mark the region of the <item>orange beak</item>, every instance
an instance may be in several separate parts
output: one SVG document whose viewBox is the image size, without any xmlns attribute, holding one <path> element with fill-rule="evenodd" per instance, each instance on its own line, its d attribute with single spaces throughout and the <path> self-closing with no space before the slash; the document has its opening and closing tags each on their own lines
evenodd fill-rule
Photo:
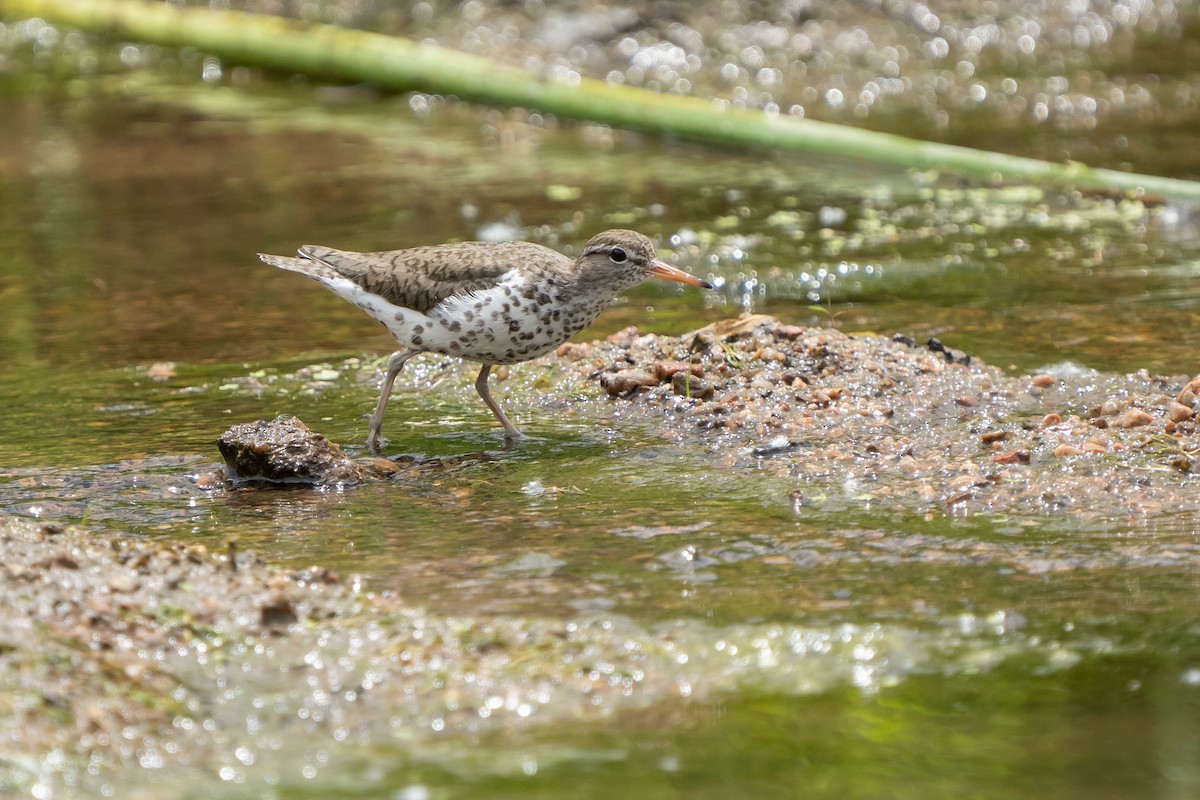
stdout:
<svg viewBox="0 0 1200 800">
<path fill-rule="evenodd" d="M 710 283 L 664 262 L 656 258 L 650 263 L 649 272 L 655 278 L 696 286 L 707 289 L 713 288 Z"/>
</svg>

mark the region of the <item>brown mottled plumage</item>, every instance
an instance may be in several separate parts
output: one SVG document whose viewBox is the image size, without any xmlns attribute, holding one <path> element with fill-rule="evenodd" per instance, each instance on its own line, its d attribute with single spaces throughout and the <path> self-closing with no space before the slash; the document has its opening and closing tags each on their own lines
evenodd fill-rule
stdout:
<svg viewBox="0 0 1200 800">
<path fill-rule="evenodd" d="M 464 242 L 394 251 L 370 253 L 346 252 L 327 247 L 307 245 L 300 249 L 301 256 L 324 264 L 369 292 L 374 293 L 391 303 L 424 313 L 451 296 L 495 287 L 502 275 L 518 263 L 527 263 L 535 259 L 551 267 L 567 268 L 572 263 L 569 258 L 547 247 L 528 242 L 504 242 L 496 243 Z"/>
<path fill-rule="evenodd" d="M 521 436 L 490 395 L 487 380 L 491 366 L 531 360 L 554 349 L 591 322 L 619 292 L 653 277 L 710 288 L 709 284 L 659 260 L 648 238 L 629 230 L 611 230 L 594 236 L 574 260 L 538 244 L 519 242 L 469 242 L 374 253 L 356 253 L 309 245 L 301 247 L 296 258 L 259 254 L 264 263 L 310 276 L 381 322 L 405 348 L 392 355 L 369 431 L 368 447 L 378 453 L 383 414 L 396 376 L 410 357 L 421 352 L 436 352 L 479 361 L 483 365 L 475 384 L 479 394 L 504 427 L 509 445 Z"/>
</svg>

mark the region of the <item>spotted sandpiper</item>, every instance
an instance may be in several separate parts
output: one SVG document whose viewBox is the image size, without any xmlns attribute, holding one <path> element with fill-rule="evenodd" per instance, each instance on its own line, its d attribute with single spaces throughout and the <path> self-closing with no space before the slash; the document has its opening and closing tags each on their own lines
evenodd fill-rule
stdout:
<svg viewBox="0 0 1200 800">
<path fill-rule="evenodd" d="M 524 362 L 550 352 L 593 321 L 620 292 L 654 277 L 710 289 L 712 285 L 657 258 L 651 241 L 634 230 L 608 230 L 593 237 L 574 260 L 545 246 L 524 242 L 467 242 L 372 253 L 346 252 L 322 246 L 304 245 L 295 257 L 258 254 L 266 264 L 307 275 L 381 322 L 403 347 L 391 356 L 366 440 L 370 453 L 379 453 L 383 417 L 394 381 L 408 359 L 421 352 L 436 352 L 482 363 L 474 388 L 504 428 L 506 445 L 512 445 L 522 436 L 489 393 L 488 378 L 492 366 Z"/>
</svg>

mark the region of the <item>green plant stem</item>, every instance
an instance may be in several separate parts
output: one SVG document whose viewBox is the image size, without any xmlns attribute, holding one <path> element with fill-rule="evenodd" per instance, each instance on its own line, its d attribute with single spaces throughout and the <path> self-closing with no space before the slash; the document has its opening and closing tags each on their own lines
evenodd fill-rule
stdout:
<svg viewBox="0 0 1200 800">
<path fill-rule="evenodd" d="M 662 94 L 583 78 L 569 83 L 546 79 L 517 68 L 437 46 L 382 35 L 260 15 L 121 0 L 0 0 L 0 12 L 10 15 L 35 16 L 89 32 L 173 47 L 191 46 L 231 62 L 305 74 L 326 80 L 368 82 L 388 90 L 436 93 L 491 105 L 524 107 L 558 115 L 716 144 L 786 149 L 864 159 L 911 168 L 949 170 L 990 180 L 1021 181 L 1159 194 L 1200 201 L 1200 182 L 1050 162 L 901 137 L 823 122 L 720 106 L 700 98 Z"/>
</svg>

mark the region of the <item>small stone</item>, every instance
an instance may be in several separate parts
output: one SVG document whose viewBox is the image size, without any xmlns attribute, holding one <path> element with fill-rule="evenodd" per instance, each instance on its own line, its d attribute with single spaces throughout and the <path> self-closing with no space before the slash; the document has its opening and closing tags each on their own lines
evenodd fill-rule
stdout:
<svg viewBox="0 0 1200 800">
<path fill-rule="evenodd" d="M 600 376 L 600 384 L 610 396 L 617 397 L 630 395 L 640 389 L 654 386 L 658 384 L 657 378 L 647 371 L 638 369 L 628 369 L 613 373 L 606 373 Z"/>
<path fill-rule="evenodd" d="M 715 393 L 715 388 L 711 383 L 701 378 L 695 377 L 688 371 L 680 371 L 675 373 L 671 379 L 672 390 L 676 395 L 704 400 L 711 400 Z"/>
<path fill-rule="evenodd" d="M 1031 381 L 1032 385 L 1041 388 L 1047 388 L 1055 384 L 1056 380 L 1053 376 L 1046 374 L 1040 374 L 1032 376 Z"/>
<path fill-rule="evenodd" d="M 1039 429 L 1043 430 L 1047 428 L 1058 424 L 1062 422 L 1061 414 L 1053 413 L 1049 413 L 1043 417 L 1039 424 Z"/>
<path fill-rule="evenodd" d="M 1109 450 L 1106 445 L 1102 443 L 1094 441 L 1087 441 L 1082 444 L 1081 448 L 1084 452 L 1093 453 L 1105 453 Z"/>
<path fill-rule="evenodd" d="M 1053 454 L 1057 457 L 1071 457 L 1083 455 L 1085 451 L 1077 446 L 1066 444 L 1062 444 L 1053 449 Z"/>
<path fill-rule="evenodd" d="M 590 344 L 582 343 L 566 342 L 555 350 L 555 355 L 570 361 L 578 361 L 590 354 L 593 349 Z"/>
<path fill-rule="evenodd" d="M 995 456 L 993 462 L 1000 464 L 1029 464 L 1031 460 L 1031 455 L 1028 449 L 1017 449 Z"/>
<path fill-rule="evenodd" d="M 994 430 L 992 431 L 988 431 L 981 434 L 981 442 L 985 444 L 989 444 L 1001 441 L 1007 438 L 1008 434 L 1007 431 L 999 430 Z"/>
<path fill-rule="evenodd" d="M 1141 426 L 1149 424 L 1153 422 L 1153 418 L 1150 414 L 1139 408 L 1129 408 L 1115 420 L 1115 424 L 1121 428 L 1129 428 Z"/>
<path fill-rule="evenodd" d="M 1196 377 L 1187 384 L 1186 384 L 1177 397 L 1178 402 L 1189 406 L 1193 405 L 1200 394 L 1200 377 Z"/>
<path fill-rule="evenodd" d="M 286 627 L 298 621 L 298 616 L 292 603 L 285 593 L 279 590 L 273 590 L 260 606 L 260 623 L 265 627 Z"/>
<path fill-rule="evenodd" d="M 661 381 L 666 381 L 671 379 L 678 373 L 683 372 L 687 372 L 696 377 L 703 376 L 703 365 L 680 361 L 662 361 L 653 363 L 652 370 L 656 377 Z"/>
<path fill-rule="evenodd" d="M 403 467 L 392 459 L 380 456 L 373 456 L 357 459 L 355 460 L 355 464 L 362 468 L 366 474 L 379 477 L 389 477 L 401 471 Z"/>
<path fill-rule="evenodd" d="M 1195 413 L 1192 408 L 1187 405 L 1177 402 L 1173 402 L 1168 409 L 1168 415 L 1171 421 L 1177 423 L 1185 421 L 1192 418 Z"/>
<path fill-rule="evenodd" d="M 108 582 L 108 587 L 111 592 L 126 594 L 134 592 L 139 588 L 140 584 L 136 577 L 127 573 L 120 573 L 111 577 Z"/>
<path fill-rule="evenodd" d="M 225 483 L 225 477 L 223 472 L 219 470 L 214 470 L 197 474 L 194 480 L 195 486 L 200 489 L 207 490 L 222 488 Z"/>
<path fill-rule="evenodd" d="M 79 565 L 76 559 L 70 553 L 61 553 L 53 558 L 51 562 L 53 566 L 65 569 L 74 570 L 79 569 Z"/>
<path fill-rule="evenodd" d="M 762 360 L 777 363 L 784 363 L 787 359 L 787 355 L 772 347 L 763 348 L 760 356 Z"/>
<path fill-rule="evenodd" d="M 794 340 L 804 335 L 807 329 L 801 326 L 787 324 L 782 324 L 776 326 L 773 330 L 774 335 L 780 338 L 790 340 Z"/>
</svg>

